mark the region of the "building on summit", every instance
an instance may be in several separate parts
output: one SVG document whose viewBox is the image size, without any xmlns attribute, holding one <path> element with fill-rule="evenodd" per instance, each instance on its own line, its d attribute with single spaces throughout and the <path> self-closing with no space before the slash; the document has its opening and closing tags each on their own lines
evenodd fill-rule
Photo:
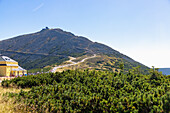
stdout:
<svg viewBox="0 0 170 113">
<path fill-rule="evenodd" d="M 0 77 L 2 77 L 9 76 L 7 77 L 17 76 L 26 75 L 27 74 L 27 70 L 24 69 L 17 64 L 19 63 L 14 60 L 6 56 L 4 56 L 0 55 Z"/>
</svg>

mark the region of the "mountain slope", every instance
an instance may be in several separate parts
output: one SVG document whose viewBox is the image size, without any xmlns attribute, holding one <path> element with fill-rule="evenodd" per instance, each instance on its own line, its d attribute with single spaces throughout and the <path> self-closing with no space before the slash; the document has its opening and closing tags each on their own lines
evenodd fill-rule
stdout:
<svg viewBox="0 0 170 113">
<path fill-rule="evenodd" d="M 124 55 L 117 51 L 103 44 L 97 43 L 98 42 L 93 42 L 86 38 L 81 36 L 76 36 L 73 34 L 69 32 L 64 31 L 60 29 L 51 29 L 45 28 L 47 29 L 43 29 L 40 31 L 35 33 L 24 35 L 19 36 L 12 38 L 6 40 L 0 41 L 0 52 L 4 55 L 11 57 L 19 62 L 24 68 L 29 69 L 37 68 L 41 68 L 47 65 L 58 64 L 62 63 L 64 61 L 68 60 L 68 56 L 78 57 L 79 56 L 90 54 L 97 54 L 106 55 L 110 57 L 115 57 L 121 59 L 122 63 L 123 61 L 125 65 L 125 67 L 130 68 L 140 65 L 143 69 L 148 69 L 147 67 L 137 62 L 125 55 Z"/>
</svg>

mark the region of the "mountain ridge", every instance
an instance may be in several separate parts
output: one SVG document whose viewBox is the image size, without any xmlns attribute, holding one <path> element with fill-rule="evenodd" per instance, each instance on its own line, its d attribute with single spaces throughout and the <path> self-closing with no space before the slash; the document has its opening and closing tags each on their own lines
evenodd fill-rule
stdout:
<svg viewBox="0 0 170 113">
<path fill-rule="evenodd" d="M 85 37 L 81 36 L 77 36 L 70 32 L 65 31 L 59 28 L 55 29 L 52 29 L 46 28 L 34 33 L 21 35 L 16 37 L 11 38 L 0 41 L 0 51 L 1 53 L 19 61 L 19 63 L 27 69 L 40 68 L 57 63 L 58 64 L 62 63 L 64 61 L 68 60 L 68 56 L 71 56 L 76 57 L 88 54 L 102 54 L 113 57 L 121 58 L 123 63 L 124 62 L 128 62 L 132 66 L 128 66 L 131 68 L 135 66 L 139 65 L 146 69 L 149 68 L 138 62 L 114 49 L 104 44 L 96 42 L 94 42 Z"/>
</svg>

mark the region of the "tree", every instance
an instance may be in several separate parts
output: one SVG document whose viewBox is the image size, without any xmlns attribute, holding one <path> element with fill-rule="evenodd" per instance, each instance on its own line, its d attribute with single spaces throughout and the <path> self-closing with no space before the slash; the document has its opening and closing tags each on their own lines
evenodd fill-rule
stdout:
<svg viewBox="0 0 170 113">
<path fill-rule="evenodd" d="M 124 72 L 124 63 L 122 62 L 119 66 L 120 70 L 121 68 L 120 72 Z"/>
<path fill-rule="evenodd" d="M 158 72 L 158 69 L 160 68 L 154 68 L 154 67 L 153 65 L 151 70 L 150 68 L 151 79 L 157 79 L 161 74 L 162 76 L 161 72 Z"/>
<path fill-rule="evenodd" d="M 136 66 L 138 67 L 133 67 L 133 70 L 134 74 L 140 74 L 141 72 L 141 68 L 140 70 L 141 66 Z"/>
</svg>

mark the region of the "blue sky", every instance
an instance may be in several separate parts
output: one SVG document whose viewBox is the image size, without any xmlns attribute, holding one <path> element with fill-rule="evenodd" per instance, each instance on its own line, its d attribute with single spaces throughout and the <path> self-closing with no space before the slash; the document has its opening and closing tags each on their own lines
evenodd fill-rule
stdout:
<svg viewBox="0 0 170 113">
<path fill-rule="evenodd" d="M 110 46 L 124 54 L 128 55 L 135 60 L 140 62 L 150 67 L 152 66 L 159 67 L 170 67 L 170 0 L 0 0 L 0 40 L 5 39 L 24 34 L 31 33 L 38 31 L 47 26 L 50 28 L 60 28 L 64 30 L 69 31 L 77 35 L 85 36 L 93 41 L 100 42 Z"/>
</svg>

